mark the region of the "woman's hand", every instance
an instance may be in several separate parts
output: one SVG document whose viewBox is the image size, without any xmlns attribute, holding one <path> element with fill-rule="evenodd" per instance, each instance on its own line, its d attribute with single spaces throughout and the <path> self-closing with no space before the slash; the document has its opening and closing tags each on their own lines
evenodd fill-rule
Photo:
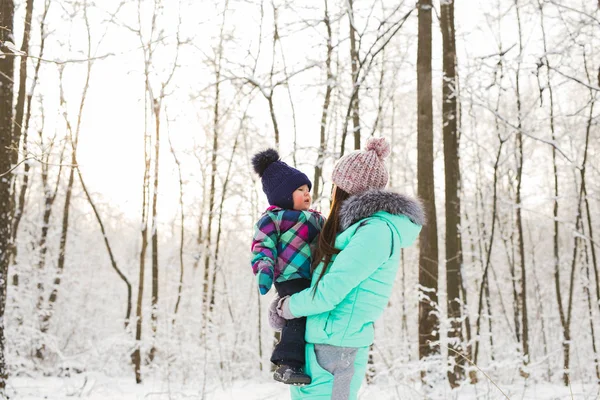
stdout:
<svg viewBox="0 0 600 400">
<path fill-rule="evenodd" d="M 290 297 L 291 296 L 285 296 L 279 300 L 276 308 L 277 310 L 277 314 L 281 317 L 287 320 L 297 318 L 291 313 L 289 305 Z"/>
<path fill-rule="evenodd" d="M 269 306 L 268 313 L 268 318 L 269 324 L 274 330 L 278 331 L 282 331 L 286 324 L 286 319 L 278 315 L 277 308 L 280 300 L 281 300 L 279 296 L 276 296 Z"/>
</svg>

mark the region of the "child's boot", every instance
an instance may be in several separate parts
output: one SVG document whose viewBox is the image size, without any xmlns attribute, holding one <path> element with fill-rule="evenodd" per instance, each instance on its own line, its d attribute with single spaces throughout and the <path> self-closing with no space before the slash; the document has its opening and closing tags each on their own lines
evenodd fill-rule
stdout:
<svg viewBox="0 0 600 400">
<path fill-rule="evenodd" d="M 278 366 L 273 375 L 273 378 L 277 381 L 287 384 L 298 386 L 302 386 L 307 385 L 311 383 L 311 377 L 302 372 L 300 368 L 283 364 Z"/>
</svg>

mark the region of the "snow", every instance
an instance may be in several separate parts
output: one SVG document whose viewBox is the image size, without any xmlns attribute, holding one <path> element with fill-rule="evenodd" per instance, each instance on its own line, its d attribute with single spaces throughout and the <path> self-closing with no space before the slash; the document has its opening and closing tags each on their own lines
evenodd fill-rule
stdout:
<svg viewBox="0 0 600 400">
<path fill-rule="evenodd" d="M 12 399 L 26 400 L 43 399 L 52 400 L 80 398 L 91 400 L 173 400 L 177 399 L 246 400 L 285 400 L 290 399 L 288 389 L 285 385 L 263 378 L 254 381 L 218 382 L 207 384 L 203 391 L 201 380 L 184 384 L 159 380 L 148 380 L 137 386 L 131 377 L 119 378 L 96 374 L 81 374 L 70 377 L 16 377 L 9 379 L 8 392 Z M 359 400 L 405 400 L 429 398 L 434 399 L 453 399 L 468 400 L 483 399 L 490 400 L 506 398 L 494 385 L 488 382 L 464 386 L 456 390 L 443 386 L 433 388 L 427 395 L 419 383 L 400 382 L 396 384 L 376 384 L 367 387 L 364 383 L 359 396 Z M 522 380 L 511 384 L 497 384 L 510 399 L 529 400 L 549 400 L 572 399 L 587 400 L 598 399 L 600 395 L 599 386 L 589 383 L 574 383 L 570 388 L 555 384 L 538 383 Z"/>
</svg>

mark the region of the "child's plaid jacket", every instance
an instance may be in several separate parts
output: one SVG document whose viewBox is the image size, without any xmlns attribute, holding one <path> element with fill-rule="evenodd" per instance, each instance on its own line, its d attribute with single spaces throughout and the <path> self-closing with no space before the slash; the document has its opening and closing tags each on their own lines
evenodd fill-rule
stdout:
<svg viewBox="0 0 600 400">
<path fill-rule="evenodd" d="M 251 261 L 253 272 L 257 277 L 260 293 L 264 295 L 268 292 L 274 281 L 279 282 L 301 278 L 310 279 L 311 275 L 310 268 L 312 260 L 311 253 L 311 245 L 316 245 L 316 239 L 324 225 L 325 219 L 319 212 L 313 210 L 303 211 L 284 209 L 274 206 L 270 206 L 261 217 L 255 227 L 255 232 L 252 243 L 252 250 L 253 256 Z"/>
</svg>

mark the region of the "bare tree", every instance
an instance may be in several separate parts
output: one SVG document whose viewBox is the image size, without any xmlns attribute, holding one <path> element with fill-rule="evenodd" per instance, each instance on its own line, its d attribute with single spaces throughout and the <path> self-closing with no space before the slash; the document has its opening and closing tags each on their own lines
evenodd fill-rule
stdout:
<svg viewBox="0 0 600 400">
<path fill-rule="evenodd" d="M 278 11 L 278 7 L 275 7 L 274 0 L 272 0 L 272 4 L 274 12 L 274 43 L 279 43 L 281 58 L 283 65 L 283 74 L 288 82 L 290 79 L 290 74 L 288 71 L 288 65 L 286 61 L 285 50 L 285 46 L 279 33 Z M 291 86 L 288 84 L 286 88 L 288 95 L 289 102 L 292 113 L 293 129 L 293 147 L 292 158 L 294 167 L 297 167 L 297 153 L 298 149 L 297 138 L 297 124 L 296 109 L 294 105 Z"/>
<path fill-rule="evenodd" d="M 132 360 L 133 361 L 137 384 L 141 383 L 141 356 L 140 343 L 142 335 L 142 327 L 143 309 L 142 311 L 145 273 L 145 261 L 148 242 L 148 214 L 149 191 L 150 167 L 150 158 L 149 154 L 150 140 L 147 128 L 147 122 L 145 122 L 144 137 L 144 171 L 142 189 L 141 239 L 142 237 L 139 261 L 139 268 L 138 289 L 136 305 L 136 328 L 135 339 L 137 344 L 132 355 Z"/>
<path fill-rule="evenodd" d="M 405 14 L 396 21 L 390 22 L 400 9 L 403 4 L 401 2 L 397 7 L 392 10 L 388 16 L 385 16 L 379 24 L 376 36 L 362 58 L 360 55 L 360 49 L 361 39 L 358 40 L 358 45 L 354 53 L 355 57 L 357 68 L 353 75 L 354 77 L 352 89 L 343 124 L 340 147 L 340 155 L 344 156 L 346 139 L 348 131 L 348 123 L 351 113 L 358 116 L 353 122 L 356 121 L 357 127 L 360 120 L 359 116 L 358 103 L 354 100 L 358 98 L 360 89 L 372 69 L 373 63 L 379 54 L 381 53 L 403 26 L 408 18 L 416 8 L 412 8 Z M 360 135 L 359 131 L 355 131 L 355 148 L 360 148 Z M 351 29 L 356 34 L 356 27 L 351 17 Z"/>
<path fill-rule="evenodd" d="M 40 237 L 37 245 L 39 252 L 37 269 L 40 274 L 37 285 L 38 293 L 38 298 L 36 308 L 39 314 L 40 321 L 44 312 L 45 296 L 44 284 L 41 276 L 46 266 L 46 257 L 48 248 L 47 243 L 51 215 L 54 209 L 54 205 L 58 192 L 61 180 L 63 167 L 63 162 L 67 145 L 67 140 L 63 141 L 58 161 L 59 165 L 54 188 L 50 185 L 49 178 L 50 173 L 49 168 L 49 163 L 50 155 L 56 139 L 56 134 L 50 140 L 47 151 L 42 155 L 41 164 L 41 175 L 44 198 L 42 222 Z M 42 148 L 44 148 L 43 125 L 44 118 L 42 118 L 42 125 L 39 131 L 39 138 Z M 38 354 L 39 358 L 43 355 Z"/>
<path fill-rule="evenodd" d="M 569 377 L 568 373 L 570 342 L 570 311 L 569 314 L 569 321 L 565 320 L 563 308 L 561 291 L 559 241 L 559 181 L 556 146 L 552 146 L 552 159 L 554 180 L 553 213 L 554 220 L 553 227 L 553 245 L 555 285 L 558 305 L 561 323 L 563 326 L 563 347 L 564 359 L 563 378 L 565 386 L 569 385 Z M 538 5 L 540 12 L 540 20 L 542 33 L 544 52 L 544 56 L 540 64 L 545 65 L 547 70 L 547 78 L 546 87 L 548 87 L 550 119 L 549 118 L 551 137 L 552 141 L 556 142 L 554 106 L 554 95 L 552 83 L 550 76 L 550 66 L 547 54 L 548 54 L 547 42 L 544 15 L 543 4 L 538 0 Z"/>
<path fill-rule="evenodd" d="M 50 325 L 50 320 L 53 315 L 55 305 L 58 295 L 66 260 L 66 248 L 68 239 L 69 227 L 69 219 L 73 186 L 74 186 L 74 175 L 77 164 L 77 151 L 85 103 L 89 87 L 93 62 L 92 57 L 91 29 L 88 17 L 87 2 L 82 8 L 86 31 L 87 58 L 85 79 L 79 104 L 75 127 L 73 128 L 67 111 L 63 80 L 64 69 L 64 65 L 59 65 L 60 85 L 60 103 L 63 108 L 63 115 L 67 130 L 67 134 L 71 147 L 70 169 L 63 210 L 57 267 L 57 271 L 53 283 L 51 292 L 45 306 L 45 310 L 42 314 L 40 321 L 40 331 L 45 334 L 48 330 Z M 36 350 L 36 356 L 39 358 L 44 358 L 45 346 L 43 342 Z"/>
<path fill-rule="evenodd" d="M 354 149 L 360 149 L 360 141 L 361 137 L 360 132 L 360 122 L 359 118 L 360 112 L 359 91 L 356 85 L 358 85 L 358 78 L 359 60 L 356 39 L 356 34 L 353 5 L 353 0 L 348 0 L 347 4 L 348 10 L 348 14 L 350 38 L 350 56 L 352 76 L 353 93 L 355 92 L 354 96 L 351 100 L 352 116 L 354 139 Z"/>
<path fill-rule="evenodd" d="M 421 0 L 418 4 L 418 51 L 417 60 L 418 132 L 417 144 L 418 148 L 418 196 L 423 201 L 427 222 L 419 237 L 419 281 L 420 289 L 419 312 L 419 358 L 426 358 L 430 356 L 439 354 L 439 320 L 436 313 L 436 309 L 438 302 L 438 254 L 437 223 L 435 201 L 433 163 L 434 159 L 433 144 L 432 85 L 432 0 Z M 421 371 L 422 378 L 426 379 L 426 371 Z"/>
<path fill-rule="evenodd" d="M 462 256 L 460 252 L 460 215 L 461 211 L 459 193 L 460 171 L 459 166 L 458 123 L 457 88 L 455 31 L 454 26 L 454 1 L 441 2 L 441 27 L 443 42 L 443 80 L 442 117 L 445 173 L 446 249 L 447 309 L 450 326 L 448 333 L 449 347 L 452 350 L 448 357 L 454 360 L 449 363 L 452 369 L 448 371 L 448 379 L 452 387 L 457 387 L 464 378 L 464 357 L 458 355 L 463 349 L 463 341 L 461 315 L 461 272 Z"/>
<path fill-rule="evenodd" d="M 547 378 L 549 382 L 552 377 L 551 363 L 548 356 L 548 344 L 547 333 L 545 325 L 545 317 L 544 304 L 541 291 L 540 284 L 537 274 L 536 270 L 536 266 L 535 259 L 536 261 L 535 247 L 532 247 L 532 270 L 534 278 L 534 285 L 537 303 L 538 305 L 538 313 L 537 318 L 540 322 L 541 326 L 542 339 L 543 345 L 543 351 L 544 357 L 547 361 Z"/>
<path fill-rule="evenodd" d="M 239 131 L 236 136 L 228 163 L 227 171 L 223 182 L 218 213 L 217 232 L 215 243 L 214 263 L 215 267 L 212 277 L 208 315 L 209 320 L 212 318 L 215 302 L 216 280 L 217 272 L 223 272 L 223 266 L 219 259 L 220 251 L 221 238 L 223 231 L 222 221 L 223 223 L 224 206 L 228 192 L 228 188 L 232 174 L 236 152 L 238 148 L 239 138 L 242 132 L 244 123 L 246 116 L 244 115 L 241 119 Z M 228 310 L 233 321 L 234 317 L 230 306 Z M 223 282 L 226 286 L 226 281 L 224 278 Z"/>
<path fill-rule="evenodd" d="M 205 258 L 203 287 L 202 291 L 203 295 L 202 307 L 203 313 L 203 325 L 201 335 L 205 335 L 207 327 L 210 310 L 210 294 L 209 290 L 211 263 L 214 265 L 214 255 L 210 249 L 212 248 L 212 227 L 215 214 L 216 186 L 217 160 L 219 149 L 219 141 L 221 110 L 220 111 L 221 93 L 221 82 L 222 64 L 224 48 L 224 30 L 226 22 L 226 16 L 229 4 L 227 0 L 224 5 L 220 30 L 219 41 L 215 54 L 214 64 L 215 82 L 215 96 L 213 114 L 213 122 L 211 162 L 210 184 L 209 193 L 209 205 L 208 222 L 206 234 L 206 244 L 205 248 L 209 251 Z"/>
<path fill-rule="evenodd" d="M 170 130 L 168 134 L 168 139 L 171 153 L 177 166 L 179 185 L 179 196 L 180 218 L 180 242 L 178 256 L 179 256 L 180 272 L 178 286 L 177 299 L 174 307 L 172 323 L 175 324 L 178 311 L 182 295 L 183 281 L 185 267 L 183 254 L 184 250 L 185 236 L 185 212 L 183 200 L 184 186 L 182 174 L 181 162 L 178 157 L 171 140 Z"/>
<path fill-rule="evenodd" d="M 6 385 L 8 377 L 8 371 L 6 363 L 5 346 L 5 313 L 9 262 L 8 253 L 11 242 L 12 214 L 13 216 L 10 172 L 12 168 L 11 157 L 13 110 L 14 58 L 11 56 L 0 59 L 0 396 L 6 396 Z M 12 40 L 14 5 L 13 0 L 2 0 L 0 4 L 0 43 Z"/>
<path fill-rule="evenodd" d="M 568 281 L 569 289 L 566 311 L 564 308 L 561 290 L 560 265 L 557 260 L 555 266 L 555 285 L 560 319 L 563 330 L 563 382 L 565 386 L 570 386 L 570 351 L 572 343 L 571 328 L 571 320 L 572 314 L 576 267 L 579 256 L 578 249 L 582 235 L 574 235 L 573 256 L 572 254 L 570 276 Z M 582 163 L 580 170 L 580 186 L 578 192 L 578 200 L 575 224 L 574 224 L 576 232 L 583 230 L 583 213 L 582 209 L 584 196 L 586 191 L 586 167 L 588 155 L 590 131 L 592 123 L 595 100 L 594 94 L 590 89 L 590 110 L 586 130 L 586 137 Z M 555 146 L 553 146 L 553 159 L 555 178 L 555 193 L 558 194 L 558 181 L 556 169 L 556 161 Z M 583 59 L 588 81 L 590 80 L 587 64 L 586 54 L 584 49 Z M 554 207 L 555 217 L 557 221 L 557 204 L 555 203 Z M 591 327 L 592 335 L 592 340 L 594 342 L 593 323 Z M 556 237 L 554 241 L 556 247 L 558 240 Z M 597 357 L 596 357 L 596 367 L 598 370 Z M 548 61 L 546 57 L 546 66 Z M 550 68 L 547 69 L 549 74 Z M 557 227 L 555 228 L 558 235 Z"/>
<path fill-rule="evenodd" d="M 521 308 L 522 326 L 522 337 L 523 365 L 529 364 L 529 335 L 527 301 L 527 280 L 522 215 L 522 203 L 521 190 L 523 178 L 523 162 L 524 164 L 523 151 L 522 113 L 522 104 L 520 82 L 520 73 L 523 54 L 523 37 L 521 25 L 521 20 L 519 0 L 515 0 L 515 6 L 517 17 L 519 40 L 519 55 L 516 72 L 516 93 L 517 113 L 516 146 L 517 150 L 516 157 L 517 168 L 516 209 L 516 219 L 518 234 L 518 247 L 520 260 L 521 278 L 520 304 Z M 521 374 L 527 376 L 528 374 L 521 368 Z"/>
<path fill-rule="evenodd" d="M 482 311 L 484 290 L 488 288 L 488 274 L 491 264 L 491 258 L 494 240 L 497 209 L 498 170 L 501 158 L 503 144 L 505 143 L 506 139 L 503 139 L 499 134 L 499 139 L 500 143 L 498 148 L 496 160 L 494 167 L 493 190 L 492 221 L 489 244 L 487 251 L 485 262 L 485 266 L 479 292 L 478 308 L 476 324 L 476 331 L 475 336 L 477 341 L 475 347 L 473 360 L 475 364 L 477 363 L 479 351 L 480 324 Z M 489 311 L 489 303 L 488 305 L 488 313 Z M 490 326 L 490 334 L 492 333 Z"/>
<path fill-rule="evenodd" d="M 31 94 L 26 95 L 27 67 L 27 57 L 20 57 L 19 80 L 19 84 L 12 136 L 13 155 L 12 164 L 17 164 L 21 138 L 23 143 L 23 158 L 27 157 L 28 133 L 29 118 L 31 113 L 28 108 L 27 116 L 24 120 L 25 102 L 27 96 L 29 109 L 31 103 Z M 23 178 L 17 202 L 15 202 L 15 208 L 12 231 L 11 246 L 10 258 L 16 258 L 16 238 L 20 221 L 24 211 L 26 191 L 28 187 L 30 163 L 25 161 L 24 166 Z M 27 0 L 26 5 L 26 11 L 23 34 L 23 39 L 21 47 L 21 51 L 24 55 L 29 52 L 29 43 L 31 28 L 31 24 L 33 9 L 33 0 Z M 37 81 L 37 67 L 33 85 Z M 17 193 L 15 189 L 12 196 L 16 197 Z M 40 63 L 38 60 L 38 67 Z"/>
<path fill-rule="evenodd" d="M 37 85 L 47 35 L 46 28 L 46 19 L 51 4 L 51 0 L 46 0 L 43 15 L 40 24 L 40 45 L 39 56 L 36 62 L 34 75 L 32 85 L 27 97 L 26 115 L 24 125 L 23 151 L 24 157 L 28 157 L 28 141 L 27 136 L 32 113 L 32 101 Z M 10 263 L 13 264 L 17 253 L 17 248 L 16 244 L 19 224 L 24 212 L 29 179 L 30 163 L 26 162 L 24 166 L 24 174 L 19 193 L 19 198 L 16 204 L 17 209 L 13 223 L 13 231 L 11 256 L 14 260 Z M 41 165 L 44 190 L 46 196 L 47 180 L 43 178 L 47 178 L 49 151 L 46 154 L 42 153 L 42 159 L 46 156 L 46 163 L 42 161 Z M 39 130 L 40 145 L 43 149 L 43 134 L 44 114 L 42 110 L 42 126 Z M 17 270 L 13 275 L 13 285 L 19 285 L 19 274 Z M 48 214 L 48 220 L 44 219 L 44 223 L 41 228 L 47 227 L 49 218 Z M 39 310 L 42 303 L 38 303 Z M 62 155 L 59 163 L 62 164 Z M 23 45 L 21 51 L 25 52 Z M 46 207 L 44 211 L 44 217 L 46 214 Z M 59 170 L 63 170 L 61 164 Z"/>
<path fill-rule="evenodd" d="M 158 46 L 166 40 L 164 30 L 159 27 L 158 19 L 163 13 L 164 3 L 160 0 L 153 0 L 152 5 L 152 11 L 150 15 L 150 29 L 147 39 L 143 33 L 142 10 L 142 0 L 138 0 L 138 26 L 134 28 L 127 26 L 129 30 L 136 34 L 143 52 L 144 66 L 145 111 L 144 126 L 144 169 L 142 205 L 142 245 L 140 253 L 140 267 L 136 313 L 136 337 L 137 345 L 132 355 L 137 384 L 141 382 L 141 354 L 140 350 L 142 331 L 142 311 L 145 270 L 145 261 L 148 242 L 148 225 L 151 221 L 151 268 L 152 275 L 151 298 L 151 315 L 152 345 L 148 355 L 148 361 L 153 362 L 156 352 L 155 339 L 157 330 L 159 274 L 158 241 L 159 230 L 157 216 L 157 206 L 158 200 L 161 121 L 161 113 L 167 89 L 172 80 L 178 65 L 179 51 L 182 44 L 179 31 L 181 24 L 180 15 L 177 27 L 174 58 L 172 62 L 167 64 L 165 76 L 157 85 L 153 84 L 152 78 L 156 73 L 155 54 Z M 154 128 L 154 141 L 148 129 L 148 111 L 153 118 Z M 151 165 L 152 169 L 152 197 L 150 193 Z M 154 147 L 154 157 L 152 153 L 152 143 Z"/>
<path fill-rule="evenodd" d="M 586 242 L 584 242 L 585 250 L 584 248 L 585 260 L 585 275 L 586 283 L 583 284 L 584 291 L 586 296 L 588 307 L 588 317 L 590 325 L 591 341 L 593 355 L 594 359 L 593 359 L 595 367 L 597 383 L 600 384 L 600 360 L 598 354 L 598 350 L 596 344 L 596 336 L 594 326 L 594 322 L 592 302 L 592 297 L 590 293 L 589 284 L 591 282 L 589 270 L 589 265 L 588 246 Z"/>
<path fill-rule="evenodd" d="M 588 235 L 590 244 L 589 251 L 591 254 L 591 262 L 593 267 L 596 286 L 596 303 L 600 309 L 600 284 L 598 270 L 598 265 L 593 230 L 589 201 L 585 179 L 585 165 L 581 170 L 581 174 L 583 194 L 586 210 Z M 585 267 L 587 283 L 584 288 L 588 302 L 588 309 L 590 321 L 591 339 L 595 361 L 596 373 L 599 384 L 600 382 L 600 360 L 598 356 L 598 350 L 596 347 L 596 340 L 594 330 L 592 303 L 589 287 L 590 278 L 589 269 L 589 258 L 587 248 L 588 246 L 586 241 L 586 250 L 585 252 L 586 258 Z M 592 113 L 595 103 L 595 95 L 590 91 L 592 99 L 588 121 L 586 137 L 586 149 L 589 143 L 589 139 L 592 123 Z"/>
<path fill-rule="evenodd" d="M 141 246 L 139 260 L 139 267 L 138 290 L 136 305 L 136 327 L 135 334 L 136 346 L 132 354 L 132 361 L 134 365 L 135 379 L 138 384 L 142 382 L 141 369 L 141 363 L 142 359 L 140 345 L 141 347 L 143 310 L 143 295 L 145 283 L 145 271 L 146 253 L 148 245 L 148 208 L 150 192 L 151 144 L 151 137 L 148 131 L 148 92 L 151 87 L 149 80 L 150 76 L 149 70 L 153 52 L 152 43 L 145 43 L 142 33 L 141 8 L 143 3 L 139 0 L 138 3 L 138 29 L 132 29 L 138 36 L 143 50 L 144 60 L 145 91 L 144 96 L 144 168 L 142 188 L 141 225 Z M 156 9 L 158 4 L 155 0 L 151 21 L 150 42 L 156 30 L 156 20 L 157 16 Z M 149 106 L 153 109 L 154 105 L 151 97 Z"/>
<path fill-rule="evenodd" d="M 296 131 L 295 109 L 292 99 L 289 84 L 294 77 L 316 66 L 316 63 L 312 63 L 291 72 L 288 70 L 283 51 L 284 47 L 281 41 L 281 37 L 279 31 L 279 8 L 273 0 L 271 3 L 273 10 L 273 37 L 271 49 L 271 65 L 267 77 L 263 79 L 258 79 L 253 75 L 256 71 L 262 43 L 262 36 L 259 38 L 258 45 L 259 48 L 257 56 L 254 58 L 255 64 L 252 69 L 252 75 L 241 77 L 230 71 L 231 79 L 240 80 L 259 90 L 261 94 L 267 102 L 270 117 L 273 128 L 275 147 L 279 150 L 280 140 L 280 130 L 275 108 L 276 101 L 274 100 L 275 89 L 281 86 L 288 86 L 288 96 L 290 103 L 294 125 L 294 133 Z M 282 53 L 281 56 L 284 66 L 282 71 L 275 70 L 277 55 L 277 45 L 279 42 Z M 261 11 L 260 34 L 262 35 L 264 10 L 264 1 L 260 1 Z M 296 133 L 294 134 L 294 151 L 297 147 Z M 293 155 L 294 164 L 296 164 L 296 154 Z M 225 76 L 224 70 L 219 74 Z M 279 78 L 280 74 L 284 76 Z"/>
<path fill-rule="evenodd" d="M 326 141 L 326 130 L 331 99 L 331 95 L 334 88 L 333 75 L 331 66 L 333 49 L 331 22 L 328 9 L 328 1 L 324 0 L 324 17 L 323 22 L 326 28 L 327 34 L 327 53 L 325 65 L 326 65 L 326 88 L 325 95 L 321 117 L 319 147 L 317 160 L 315 166 L 315 172 L 313 181 L 314 187 L 313 192 L 316 203 L 321 196 L 321 186 L 322 172 L 327 144 Z"/>
<path fill-rule="evenodd" d="M 590 245 L 589 247 L 594 274 L 596 290 L 596 302 L 600 312 L 600 279 L 596 249 L 597 245 L 594 239 L 594 232 L 592 220 L 592 214 L 587 190 L 586 175 L 586 167 L 585 162 L 588 157 L 584 157 L 584 162 L 580 170 L 581 178 L 581 184 L 583 192 L 583 199 L 585 203 L 585 208 L 587 220 L 587 227 Z M 585 149 L 584 154 L 587 155 L 591 131 L 593 123 L 593 112 L 597 98 L 596 94 L 593 89 L 588 87 L 590 98 L 590 111 L 588 117 L 586 129 Z M 584 65 L 589 87 L 592 85 L 585 48 L 583 50 Z M 599 67 L 598 86 L 600 86 L 600 69 Z M 592 340 L 595 341 L 592 329 Z"/>
</svg>

